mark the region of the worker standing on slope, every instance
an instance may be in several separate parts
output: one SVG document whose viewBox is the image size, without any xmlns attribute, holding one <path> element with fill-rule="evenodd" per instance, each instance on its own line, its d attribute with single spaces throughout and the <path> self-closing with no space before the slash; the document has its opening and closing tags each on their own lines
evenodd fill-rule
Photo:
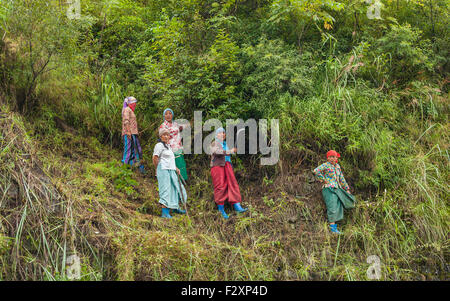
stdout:
<svg viewBox="0 0 450 301">
<path fill-rule="evenodd" d="M 341 234 L 341 232 L 337 230 L 336 222 L 343 219 L 344 213 L 344 209 L 350 209 L 355 207 L 355 197 L 351 194 L 349 186 L 346 181 L 341 170 L 340 166 L 337 162 L 340 154 L 333 150 L 331 150 L 326 153 L 327 158 L 327 162 L 314 169 L 314 173 L 319 180 L 323 183 L 322 195 L 326 204 L 328 220 L 330 224 L 331 231 L 334 233 Z"/>
<path fill-rule="evenodd" d="M 170 211 L 172 209 L 174 213 L 182 214 L 186 214 L 186 211 L 181 209 L 180 202 L 186 203 L 187 198 L 187 194 L 184 187 L 177 177 L 180 173 L 180 171 L 175 164 L 175 157 L 171 147 L 169 144 L 170 135 L 168 130 L 164 128 L 159 128 L 159 138 L 158 143 L 155 145 L 153 155 L 153 165 L 157 168 L 156 173 L 158 181 L 159 198 L 160 198 L 159 202 L 162 206 L 162 218 L 171 218 Z"/>
<path fill-rule="evenodd" d="M 180 175 L 186 182 L 188 178 L 186 167 L 186 163 L 184 157 L 183 147 L 181 141 L 181 136 L 180 132 L 182 131 L 183 127 L 173 120 L 174 116 L 173 112 L 170 108 L 166 108 L 163 113 L 164 122 L 160 125 L 160 129 L 164 128 L 168 130 L 170 136 L 168 144 L 170 145 L 175 156 L 176 167 L 180 170 Z"/>
<path fill-rule="evenodd" d="M 214 198 L 220 212 L 225 219 L 228 219 L 228 216 L 224 210 L 224 204 L 226 200 L 232 205 L 235 210 L 239 213 L 247 211 L 248 210 L 241 207 L 241 196 L 239 187 L 235 177 L 231 163 L 230 154 L 233 154 L 237 152 L 236 148 L 229 150 L 226 141 L 226 134 L 223 128 L 216 129 L 216 137 L 211 146 L 211 161 L 210 163 L 212 180 L 214 188 Z"/>
<path fill-rule="evenodd" d="M 135 113 L 134 113 L 137 103 L 137 99 L 131 96 L 124 99 L 122 114 L 122 135 L 124 143 L 124 148 L 122 162 L 124 164 L 129 164 L 133 167 L 133 162 L 139 164 L 139 171 L 145 175 L 144 165 L 140 161 L 142 158 L 142 151 L 140 143 L 138 137 L 138 128 Z"/>
</svg>

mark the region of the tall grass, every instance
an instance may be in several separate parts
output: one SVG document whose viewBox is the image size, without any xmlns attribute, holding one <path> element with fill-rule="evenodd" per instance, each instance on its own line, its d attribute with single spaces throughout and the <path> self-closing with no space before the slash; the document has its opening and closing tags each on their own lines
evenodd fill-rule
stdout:
<svg viewBox="0 0 450 301">
<path fill-rule="evenodd" d="M 109 75 L 101 76 L 100 86 L 100 90 L 97 97 L 91 104 L 91 112 L 93 112 L 95 119 L 97 128 L 101 129 L 101 133 L 107 133 L 105 139 L 112 146 L 114 136 L 120 131 L 121 127 L 120 118 L 121 104 L 125 96 L 122 94 L 121 87 L 114 82 Z"/>
<path fill-rule="evenodd" d="M 53 185 L 50 179 L 45 173 L 37 158 L 35 146 L 28 136 L 20 118 L 2 108 L 2 113 L 7 115 L 0 119 L 0 126 L 3 138 L 0 144 L 2 162 L 11 162 L 1 166 L 1 187 L 2 200 L 0 204 L 2 236 L 12 239 L 12 243 L 5 248 L 2 253 L 2 263 L 1 278 L 11 280 L 62 280 L 67 279 L 65 275 L 66 257 L 70 254 L 77 254 L 76 237 L 77 224 L 73 217 L 73 201 L 64 197 Z"/>
</svg>

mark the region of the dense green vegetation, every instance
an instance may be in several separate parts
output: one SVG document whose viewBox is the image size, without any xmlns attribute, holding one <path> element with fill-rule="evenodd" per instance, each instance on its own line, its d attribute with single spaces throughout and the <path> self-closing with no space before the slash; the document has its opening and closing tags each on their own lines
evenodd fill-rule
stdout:
<svg viewBox="0 0 450 301">
<path fill-rule="evenodd" d="M 447 0 L 383 0 L 379 19 L 369 19 L 366 13 L 371 5 L 362 0 L 323 1 L 275 0 L 81 0 L 81 18 L 68 19 L 65 1 L 29 0 L 0 0 L 0 263 L 0 280 L 38 279 L 65 280 L 65 258 L 74 252 L 81 257 L 82 280 L 265 280 L 286 279 L 367 280 L 368 256 L 377 255 L 382 261 L 382 280 L 448 279 L 449 272 L 449 84 L 450 30 Z M 233 159 L 248 214 L 221 221 L 213 202 L 207 155 L 186 156 L 190 178 L 188 189 L 190 214 L 167 221 L 159 218 L 157 185 L 150 159 L 163 109 L 171 106 L 177 117 L 192 120 L 195 109 L 203 111 L 204 118 L 280 119 L 281 158 L 276 166 L 259 167 L 258 155 L 245 155 Z M 311 170 L 324 160 L 324 153 L 331 148 L 341 152 L 341 166 L 359 201 L 354 211 L 348 212 L 342 226 L 345 234 L 339 237 L 329 234 L 319 184 L 312 179 Z M 145 178 L 120 164 L 121 140 L 120 112 L 124 97 L 132 95 L 138 99 L 137 114 L 148 174 Z"/>
</svg>

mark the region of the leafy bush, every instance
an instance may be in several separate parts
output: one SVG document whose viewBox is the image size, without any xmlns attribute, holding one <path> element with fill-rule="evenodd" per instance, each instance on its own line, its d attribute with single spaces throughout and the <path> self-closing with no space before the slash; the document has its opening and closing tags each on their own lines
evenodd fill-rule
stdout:
<svg viewBox="0 0 450 301">
<path fill-rule="evenodd" d="M 393 24 L 388 32 L 383 36 L 374 42 L 373 49 L 373 53 L 375 57 L 380 57 L 384 66 L 382 74 L 387 74 L 392 81 L 404 83 L 419 77 L 421 73 L 433 71 L 434 63 L 430 40 L 423 37 L 422 33 L 419 29 L 412 27 L 408 24 L 404 25 L 397 25 Z"/>
<path fill-rule="evenodd" d="M 104 181 L 105 180 L 98 176 L 101 176 L 105 177 L 111 181 L 115 189 L 124 193 L 131 197 L 137 197 L 137 192 L 133 189 L 139 184 L 133 177 L 133 171 L 129 165 L 124 165 L 116 161 L 112 161 L 107 163 L 98 163 L 92 164 L 87 167 L 87 176 L 93 180 L 93 183 L 97 189 L 97 191 L 101 192 L 105 190 Z M 89 176 L 93 173 L 95 177 Z"/>
<path fill-rule="evenodd" d="M 247 101 L 252 113 L 251 116 L 255 118 L 270 118 L 277 117 L 283 109 L 289 109 L 289 102 L 299 102 L 304 98 L 311 95 L 313 91 L 313 80 L 315 68 L 310 64 L 312 60 L 312 53 L 306 52 L 299 54 L 298 51 L 279 40 L 270 41 L 263 37 L 259 41 L 255 46 L 246 45 L 243 49 L 242 61 L 244 62 L 244 77 L 242 81 L 242 97 Z"/>
<path fill-rule="evenodd" d="M 75 24 L 66 18 L 63 11 L 49 2 L 43 0 L 29 1 L 21 0 L 16 2 L 8 17 L 8 22 L 6 22 L 6 31 L 9 39 L 13 39 L 15 45 L 14 49 L 15 53 L 14 59 L 10 64 L 10 69 L 12 81 L 10 85 L 16 100 L 17 108 L 21 111 L 30 111 L 36 107 L 36 98 L 34 94 L 36 89 L 43 75 L 53 68 L 56 68 L 54 64 L 57 60 L 63 61 L 71 58 L 77 49 L 76 44 L 79 33 Z"/>
</svg>

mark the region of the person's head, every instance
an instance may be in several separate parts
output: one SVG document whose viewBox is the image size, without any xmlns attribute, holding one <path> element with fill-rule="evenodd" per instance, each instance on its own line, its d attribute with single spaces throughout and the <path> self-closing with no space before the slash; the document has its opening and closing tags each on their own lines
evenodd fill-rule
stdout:
<svg viewBox="0 0 450 301">
<path fill-rule="evenodd" d="M 224 141 L 226 138 L 226 133 L 224 129 L 222 128 L 220 128 L 216 130 L 216 139 L 221 140 L 219 141 Z"/>
<path fill-rule="evenodd" d="M 136 98 L 135 98 L 132 96 L 128 97 L 126 99 L 128 107 L 130 107 L 134 113 L 135 107 L 136 109 L 137 102 Z"/>
<path fill-rule="evenodd" d="M 167 143 L 168 143 L 170 139 L 170 135 L 169 131 L 165 128 L 161 128 L 159 131 L 159 136 L 162 142 Z"/>
<path fill-rule="evenodd" d="M 328 151 L 326 155 L 327 157 L 327 161 L 334 165 L 335 164 L 337 163 L 338 159 L 340 156 L 340 154 L 333 150 L 329 150 L 331 151 Z"/>
<path fill-rule="evenodd" d="M 163 115 L 165 120 L 169 122 L 172 122 L 173 118 L 173 111 L 169 108 L 168 108 L 164 110 Z"/>
</svg>

